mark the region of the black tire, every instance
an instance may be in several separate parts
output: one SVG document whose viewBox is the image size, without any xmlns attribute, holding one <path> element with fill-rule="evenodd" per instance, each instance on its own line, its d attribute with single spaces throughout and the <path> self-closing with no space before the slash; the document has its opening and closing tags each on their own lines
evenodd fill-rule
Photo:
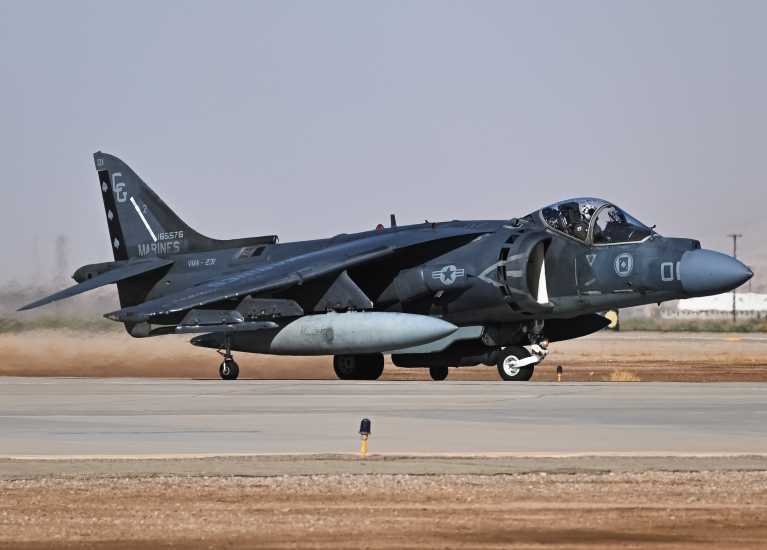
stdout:
<svg viewBox="0 0 767 550">
<path fill-rule="evenodd" d="M 358 356 L 363 362 L 365 366 L 364 373 L 364 380 L 377 380 L 382 374 L 384 370 L 384 356 L 381 354 Z"/>
<path fill-rule="evenodd" d="M 375 380 L 379 378 L 383 372 L 384 368 L 384 358 L 382 354 L 373 354 L 369 355 L 342 355 L 334 356 L 334 370 L 339 379 L 344 380 Z"/>
<path fill-rule="evenodd" d="M 237 380 L 239 373 L 239 368 L 236 362 L 232 360 L 225 360 L 220 366 L 219 371 L 221 378 L 225 380 Z"/>
<path fill-rule="evenodd" d="M 339 379 L 344 380 L 351 380 L 356 379 L 357 374 L 361 370 L 356 356 L 352 355 L 336 355 L 334 357 L 333 364 L 334 370 Z"/>
<path fill-rule="evenodd" d="M 528 381 L 532 378 L 534 370 L 534 365 L 518 368 L 514 368 L 514 361 L 528 358 L 531 354 L 524 347 L 508 346 L 500 353 L 497 364 L 498 371 L 502 379 L 506 381 Z"/>
<path fill-rule="evenodd" d="M 432 379 L 436 381 L 441 381 L 446 379 L 448 375 L 448 367 L 430 367 L 429 371 Z"/>
</svg>

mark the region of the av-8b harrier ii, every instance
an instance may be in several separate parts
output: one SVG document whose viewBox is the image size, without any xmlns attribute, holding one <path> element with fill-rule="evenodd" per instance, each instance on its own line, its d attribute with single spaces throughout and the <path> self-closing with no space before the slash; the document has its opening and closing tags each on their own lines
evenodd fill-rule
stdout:
<svg viewBox="0 0 767 550">
<path fill-rule="evenodd" d="M 397 367 L 429 368 L 433 380 L 446 379 L 449 367 L 496 365 L 503 381 L 530 380 L 535 366 L 548 354 L 548 343 L 589 335 L 609 324 L 599 311 L 721 293 L 735 289 L 754 275 L 748 267 L 728 256 L 702 248 L 697 240 L 663 237 L 608 201 L 584 197 L 559 202 L 523 217 L 504 220 L 454 221 L 397 226 L 393 215 L 390 227 L 318 240 L 279 244 L 276 235 L 220 241 L 201 235 L 185 224 L 127 165 L 114 156 L 98 152 L 94 156 L 115 261 L 83 266 L 73 274 L 76 285 L 21 309 L 27 310 L 109 284 L 117 284 L 121 309 L 104 316 L 123 324 L 130 335 L 139 338 L 175 334 L 197 334 L 190 343 L 218 350 L 224 357 L 219 370 L 222 379 L 237 379 L 239 371 L 232 352 L 286 355 L 334 355 L 334 369 L 340 379 L 373 380 L 382 374 L 386 353 Z"/>
</svg>

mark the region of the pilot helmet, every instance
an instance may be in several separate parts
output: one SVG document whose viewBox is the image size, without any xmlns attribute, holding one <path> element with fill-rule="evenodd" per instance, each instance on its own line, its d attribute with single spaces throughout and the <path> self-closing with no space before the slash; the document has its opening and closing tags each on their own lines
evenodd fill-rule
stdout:
<svg viewBox="0 0 767 550">
<path fill-rule="evenodd" d="M 585 221 L 590 221 L 592 216 L 596 210 L 596 207 L 590 203 L 586 203 L 581 206 L 581 212 L 582 216 Z"/>
</svg>

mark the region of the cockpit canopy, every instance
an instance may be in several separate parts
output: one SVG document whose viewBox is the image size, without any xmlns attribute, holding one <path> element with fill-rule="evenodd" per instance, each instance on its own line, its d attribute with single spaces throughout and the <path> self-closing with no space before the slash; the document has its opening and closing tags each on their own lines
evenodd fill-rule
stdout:
<svg viewBox="0 0 767 550">
<path fill-rule="evenodd" d="M 595 244 L 599 245 L 641 241 L 650 236 L 652 230 L 616 206 L 600 199 L 590 198 L 576 198 L 554 204 L 539 210 L 540 217 L 545 224 L 551 228 L 589 244 Z"/>
</svg>

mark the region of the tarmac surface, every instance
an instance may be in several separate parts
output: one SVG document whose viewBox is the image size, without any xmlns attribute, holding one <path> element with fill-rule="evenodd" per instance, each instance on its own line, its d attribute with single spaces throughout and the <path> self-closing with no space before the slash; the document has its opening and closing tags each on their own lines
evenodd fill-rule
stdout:
<svg viewBox="0 0 767 550">
<path fill-rule="evenodd" d="M 674 550 L 697 548 L 763 549 L 767 540 L 767 399 L 765 382 L 685 383 L 414 381 L 349 382 L 308 380 L 240 380 L 0 378 L 0 547 L 36 549 L 67 548 L 109 549 L 310 548 L 341 550 L 369 547 L 398 549 L 489 548 L 652 548 Z M 360 456 L 359 421 L 366 416 L 373 422 L 368 455 Z"/>
<path fill-rule="evenodd" d="M 0 456 L 7 458 L 183 458 L 230 455 L 341 454 L 360 452 L 359 422 L 364 417 L 373 421 L 367 452 L 378 454 L 423 455 L 513 455 L 566 456 L 589 455 L 670 456 L 767 455 L 767 383 L 605 383 L 385 382 L 212 380 L 8 378 L 0 378 Z"/>
</svg>

